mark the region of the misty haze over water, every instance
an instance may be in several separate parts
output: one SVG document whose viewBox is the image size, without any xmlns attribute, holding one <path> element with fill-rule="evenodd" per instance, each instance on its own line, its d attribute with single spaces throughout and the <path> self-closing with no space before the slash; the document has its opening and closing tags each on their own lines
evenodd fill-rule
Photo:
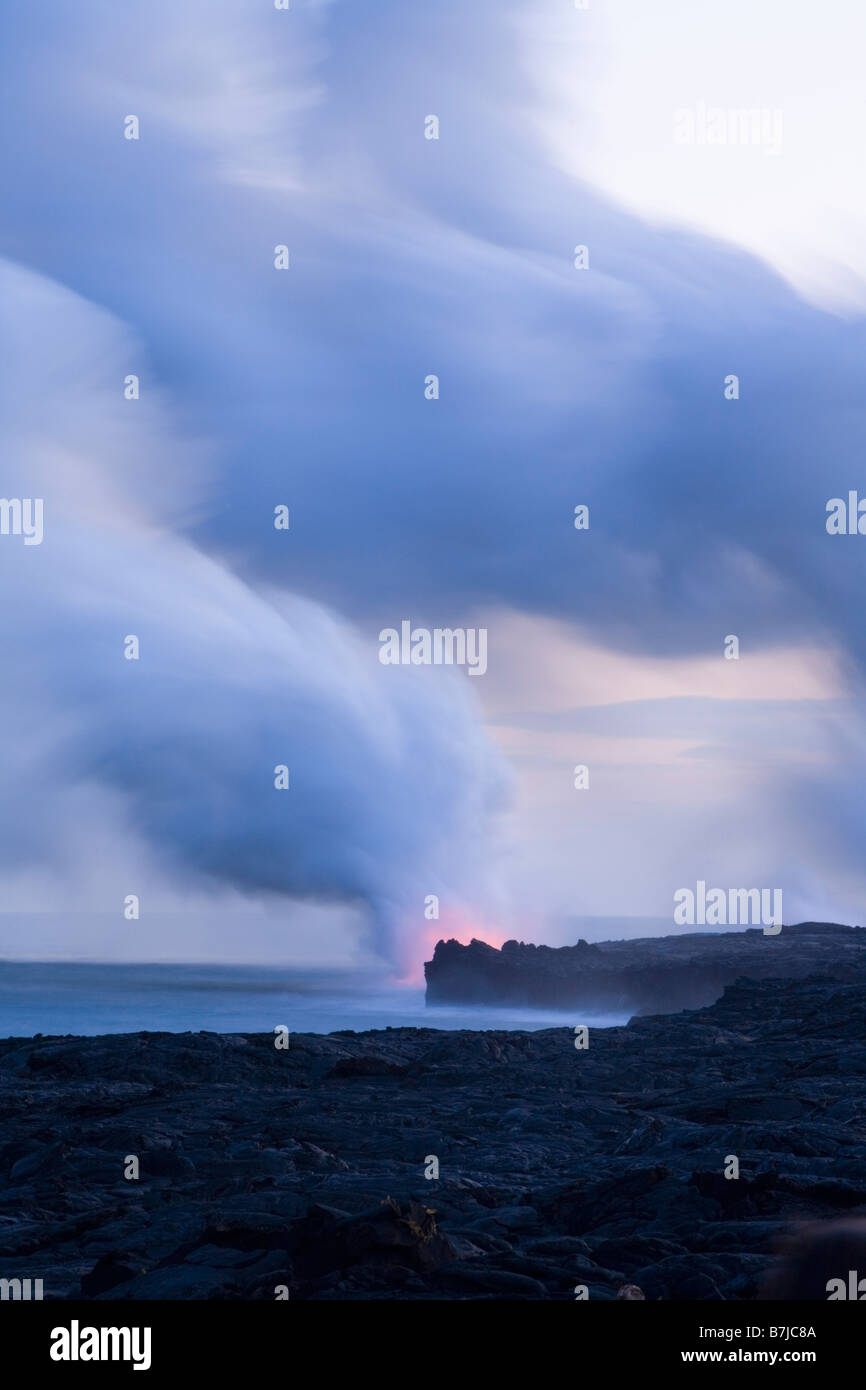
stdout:
<svg viewBox="0 0 866 1390">
<path fill-rule="evenodd" d="M 405 1026 L 444 1029 L 540 1029 L 585 1023 L 600 1027 L 626 1023 L 627 1015 L 604 1014 L 591 1017 L 541 1009 L 470 1006 L 425 1007 L 423 987 L 386 986 L 380 978 L 353 972 L 234 966 L 3 961 L 0 965 L 0 1037 L 63 1034 L 92 1035 L 146 1031 L 270 1032 L 280 1024 L 295 1032 L 325 1033 L 348 1029 L 359 1031 Z"/>
</svg>

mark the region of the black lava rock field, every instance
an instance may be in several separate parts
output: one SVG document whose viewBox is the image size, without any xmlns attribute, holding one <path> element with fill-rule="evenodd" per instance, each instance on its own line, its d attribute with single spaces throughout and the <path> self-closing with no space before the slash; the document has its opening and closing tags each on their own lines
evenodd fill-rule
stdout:
<svg viewBox="0 0 866 1390">
<path fill-rule="evenodd" d="M 636 1297 L 632 1284 L 648 1299 L 753 1299 L 760 1289 L 778 1238 L 800 1222 L 866 1213 L 866 976 L 851 969 L 847 979 L 738 980 L 717 1003 L 694 1011 L 642 1017 L 613 1029 L 449 1032 L 423 1028 L 294 1036 L 283 1050 L 272 1035 L 147 1034 L 2 1040 L 0 1051 L 0 1279 L 43 1279 L 45 1299 L 553 1299 Z"/>
</svg>

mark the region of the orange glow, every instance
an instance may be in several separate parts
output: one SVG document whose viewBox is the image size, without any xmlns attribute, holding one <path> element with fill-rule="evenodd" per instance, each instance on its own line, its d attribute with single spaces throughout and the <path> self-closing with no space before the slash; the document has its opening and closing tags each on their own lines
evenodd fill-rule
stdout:
<svg viewBox="0 0 866 1390">
<path fill-rule="evenodd" d="M 498 949 L 510 938 L 501 928 L 489 924 L 481 918 L 455 909 L 444 910 L 438 920 L 423 923 L 423 928 L 411 934 L 415 947 L 416 955 L 406 974 L 392 977 L 391 983 L 402 986 L 416 988 L 424 984 L 423 963 L 432 958 L 436 943 L 440 940 L 454 939 L 467 946 L 474 937 Z"/>
</svg>

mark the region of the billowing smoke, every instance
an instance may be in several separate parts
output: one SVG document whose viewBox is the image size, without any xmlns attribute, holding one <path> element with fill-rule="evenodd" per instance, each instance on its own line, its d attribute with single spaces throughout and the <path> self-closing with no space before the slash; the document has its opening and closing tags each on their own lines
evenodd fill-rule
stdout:
<svg viewBox="0 0 866 1390">
<path fill-rule="evenodd" d="M 34 168 L 44 200 L 63 204 L 63 270 L 53 225 L 17 203 L 3 210 L 10 242 L 26 246 L 29 261 L 107 304 L 146 335 L 160 380 L 170 380 L 185 411 L 220 437 L 216 484 L 233 503 L 201 515 L 201 540 L 231 555 L 234 567 L 362 616 L 495 603 L 575 621 L 621 649 L 671 653 L 716 651 L 720 627 L 756 646 L 827 638 L 864 656 L 864 625 L 848 597 L 866 578 L 866 551 L 826 536 L 825 502 L 856 487 L 866 434 L 858 376 L 866 342 L 865 326 L 810 308 L 769 268 L 730 246 L 670 226 L 646 225 L 558 169 L 541 118 L 563 94 L 545 87 L 543 54 L 561 56 L 574 105 L 574 146 L 593 140 L 580 112 L 581 74 L 605 58 L 585 37 L 605 31 L 601 12 L 562 15 L 561 3 L 441 0 L 435 25 L 423 9 L 388 0 L 371 9 L 338 2 L 299 7 L 289 15 L 228 0 L 153 1 L 121 7 L 95 1 L 45 27 L 36 8 L 4 17 L 10 47 L 38 44 L 47 80 L 41 109 L 0 158 L 7 180 Z M 304 518 L 291 551 L 259 535 L 260 515 L 291 470 L 292 501 Z M 580 501 L 592 508 L 592 529 L 578 546 L 569 519 Z M 273 270 L 273 245 L 291 242 L 292 269 L 282 277 Z M 122 139 L 120 107 L 140 116 L 140 141 Z M 432 407 L 421 389 L 427 373 L 439 375 L 442 395 Z M 590 271 L 574 270 L 574 243 L 590 247 Z M 726 374 L 740 377 L 740 400 L 724 400 Z M 423 139 L 428 110 L 440 120 L 438 141 Z"/>
<path fill-rule="evenodd" d="M 854 694 L 862 690 L 866 540 L 826 534 L 826 502 L 861 486 L 866 424 L 861 387 L 865 326 L 809 307 L 769 267 L 718 240 L 634 217 L 558 168 L 541 119 L 563 92 L 544 83 L 547 19 L 561 26 L 576 145 L 593 137 L 580 112 L 584 65 L 603 60 L 585 25 L 604 24 L 603 6 L 564 14 L 560 1 L 443 0 L 434 12 L 399 1 L 297 5 L 289 14 L 226 0 L 137 0 L 125 6 L 98 0 L 44 23 L 39 7 L 8 7 L 0 19 L 7 52 L 38 51 L 43 83 L 35 112 L 23 64 L 6 75 L 10 105 L 31 115 L 0 153 L 4 183 L 32 190 L 3 208 L 4 241 L 35 267 L 136 326 L 148 355 L 93 309 L 68 298 L 58 333 L 22 357 L 16 343 L 0 376 L 15 420 L 12 459 L 27 460 L 25 495 L 45 468 L 46 543 L 1 554 L 22 604 L 9 629 L 14 729 L 36 718 L 57 776 L 93 777 L 180 866 L 263 891 L 333 892 L 385 905 L 445 877 L 467 886 L 487 856 L 475 839 L 499 796 L 500 776 L 469 704 L 474 682 L 448 683 L 435 670 L 367 669 L 378 628 L 401 620 L 470 625 L 478 611 L 515 610 L 560 619 L 604 647 L 654 657 L 718 655 L 725 634 L 739 634 L 744 656 L 787 646 L 832 651 Z M 864 744 L 859 716 L 840 700 L 821 745 L 777 775 L 775 811 L 797 819 L 817 853 L 815 903 L 826 901 L 830 861 L 860 873 Z M 39 761 L 25 768 L 4 852 L 45 841 L 62 796 L 39 782 Z M 290 539 L 266 528 L 274 503 L 286 501 L 300 520 Z M 114 665 L 118 631 L 141 633 L 142 661 Z M 292 791 L 257 800 L 275 764 L 291 765 Z M 118 384 L 131 370 L 151 373 L 140 403 L 123 403 Z M 170 388 L 174 425 L 166 434 L 154 401 L 156 380 Z M 56 322 L 31 282 L 26 323 Z M 577 538 L 570 520 L 576 503 L 590 506 L 592 529 Z M 122 139 L 125 113 L 140 117 L 141 140 Z M 291 271 L 274 271 L 273 248 L 290 245 Z M 575 243 L 590 247 L 590 269 L 573 267 Z M 423 139 L 428 112 L 440 119 L 439 141 Z M 367 637 L 363 644 L 327 610 L 349 617 Z M 438 401 L 422 395 L 428 373 L 440 378 Z M 739 376 L 740 398 L 725 400 L 723 381 Z M 61 239 L 44 207 L 63 209 Z M 12 762 L 31 757 L 23 735 Z"/>
<path fill-rule="evenodd" d="M 2 387 L 6 497 L 43 500 L 42 543 L 11 534 L 2 538 L 3 613 L 5 774 L 0 852 L 7 868 L 51 862 L 62 850 L 71 788 L 103 788 L 112 811 L 156 848 L 181 885 L 199 877 L 246 892 L 365 905 L 375 948 L 397 965 L 411 954 L 411 923 L 423 924 L 426 894 L 471 894 L 484 883 L 489 823 L 503 796 L 504 771 L 480 728 L 469 683 L 454 670 L 384 667 L 373 645 L 326 609 L 283 592 L 257 593 L 171 528 L 194 511 L 201 479 L 188 464 L 206 465 L 205 445 L 176 437 L 164 404 L 123 399 L 124 365 L 137 356 L 135 346 L 119 326 L 67 292 L 6 264 L 0 274 L 3 340 L 20 344 Z M 264 537 L 273 530 L 273 509 L 260 517 Z M 288 769 L 288 789 L 277 788 L 279 767 Z"/>
</svg>

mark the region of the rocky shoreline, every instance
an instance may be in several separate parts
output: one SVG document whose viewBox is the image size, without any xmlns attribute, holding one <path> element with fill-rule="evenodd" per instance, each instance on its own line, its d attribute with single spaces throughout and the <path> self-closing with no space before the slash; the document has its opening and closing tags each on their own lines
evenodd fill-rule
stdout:
<svg viewBox="0 0 866 1390">
<path fill-rule="evenodd" d="M 611 1299 L 636 1284 L 647 1299 L 752 1299 L 760 1288 L 774 1243 L 793 1222 L 866 1212 L 866 972 L 856 979 L 740 980 L 711 1007 L 588 1032 L 588 1048 L 576 1048 L 573 1030 L 462 1032 L 411 1029 L 291 1036 L 288 1051 L 276 1048 L 274 1035 L 146 1034 L 0 1041 L 0 1279 L 43 1279 L 45 1298 L 152 1299 L 573 1299 L 580 1285 L 591 1299 Z M 740 1177 L 723 1176 L 733 1154 Z"/>
<path fill-rule="evenodd" d="M 491 1004 L 641 1014 L 696 1008 L 716 1001 L 726 985 L 740 978 L 803 978 L 820 970 L 841 980 L 856 978 L 866 962 L 866 928 L 812 922 L 786 926 L 774 935 L 755 928 L 729 932 L 701 932 L 591 944 L 583 941 L 568 947 L 552 947 L 509 941 L 500 950 L 476 939 L 466 946 L 454 940 L 440 941 L 425 968 L 427 1004 Z"/>
</svg>

